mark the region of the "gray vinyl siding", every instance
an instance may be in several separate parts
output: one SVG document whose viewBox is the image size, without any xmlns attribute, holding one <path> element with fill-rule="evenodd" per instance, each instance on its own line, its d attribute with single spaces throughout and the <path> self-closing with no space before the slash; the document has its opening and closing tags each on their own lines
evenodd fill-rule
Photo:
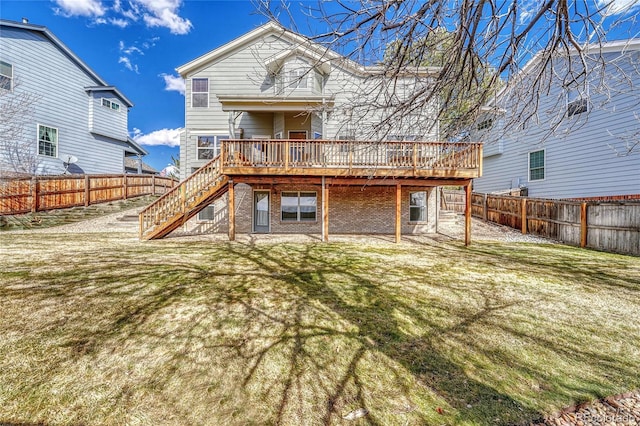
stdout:
<svg viewBox="0 0 640 426">
<path fill-rule="evenodd" d="M 85 87 L 102 85 L 40 32 L 3 26 L 0 38 L 0 59 L 13 65 L 14 75 L 17 82 L 16 92 L 24 91 L 37 94 L 39 98 L 25 131 L 37 151 L 37 124 L 58 128 L 58 155 L 63 153 L 76 156 L 78 161 L 71 170 L 77 173 L 124 173 L 124 149 L 127 136 L 127 107 L 121 101 L 121 110 L 115 121 L 103 116 L 98 112 L 100 108 L 95 107 L 93 117 L 89 116 L 91 95 L 85 91 Z M 58 174 L 63 172 L 63 164 L 59 158 L 38 156 L 38 174 Z M 90 133 L 90 121 L 95 125 L 104 136 Z"/>
<path fill-rule="evenodd" d="M 554 133 L 549 137 L 549 129 L 558 113 L 566 110 L 565 91 L 557 84 L 548 95 L 542 97 L 540 107 L 540 123 L 528 123 L 526 128 L 504 133 L 501 129 L 508 116 L 498 121 L 498 125 L 486 133 L 473 132 L 472 139 L 486 142 L 484 153 L 483 177 L 474 180 L 474 190 L 481 192 L 494 192 L 508 190 L 517 179 L 528 188 L 528 195 L 533 197 L 558 198 L 590 197 L 612 195 L 640 194 L 640 155 L 617 155 L 624 151 L 625 138 L 637 133 L 640 123 L 635 115 L 640 99 L 636 85 L 640 84 L 640 76 L 629 60 L 619 61 L 619 53 L 606 53 L 606 63 L 616 63 L 616 67 L 609 67 L 605 78 L 606 90 L 599 78 L 592 79 L 589 84 L 589 103 L 590 111 L 570 117 L 565 117 Z M 545 180 L 529 181 L 528 153 L 541 149 L 545 150 Z M 628 58 L 637 63 L 640 58 L 638 51 L 628 52 Z M 623 74 L 634 79 L 631 83 L 623 79 Z M 503 153 L 498 153 L 501 144 Z"/>
<path fill-rule="evenodd" d="M 113 139 L 123 141 L 127 141 L 128 116 L 126 104 L 112 93 L 107 91 L 97 91 L 89 94 L 89 131 L 96 134 L 106 136 Z M 119 110 L 117 111 L 102 105 L 102 99 L 106 99 L 119 105 Z"/>
</svg>

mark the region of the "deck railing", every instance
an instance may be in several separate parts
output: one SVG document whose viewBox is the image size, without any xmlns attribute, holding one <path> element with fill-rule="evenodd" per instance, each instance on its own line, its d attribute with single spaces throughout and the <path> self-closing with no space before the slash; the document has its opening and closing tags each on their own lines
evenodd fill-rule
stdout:
<svg viewBox="0 0 640 426">
<path fill-rule="evenodd" d="M 480 169 L 482 161 L 481 144 L 477 143 L 415 142 L 394 142 L 390 141 L 372 142 L 349 141 L 306 140 L 224 140 L 221 145 L 222 165 L 223 170 L 228 167 L 264 167 L 290 169 L 297 168 L 320 167 L 333 169 L 352 168 L 449 169 Z"/>
<path fill-rule="evenodd" d="M 140 226 L 140 235 L 141 237 L 158 225 L 164 224 L 176 215 L 184 214 L 197 203 L 203 192 L 212 186 L 217 184 L 223 177 L 220 173 L 220 157 L 218 156 L 199 169 L 186 179 L 139 213 Z"/>
</svg>

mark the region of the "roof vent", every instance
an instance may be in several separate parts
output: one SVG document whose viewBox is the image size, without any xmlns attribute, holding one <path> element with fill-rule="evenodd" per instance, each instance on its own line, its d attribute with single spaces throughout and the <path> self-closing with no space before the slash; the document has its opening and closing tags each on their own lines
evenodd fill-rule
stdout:
<svg viewBox="0 0 640 426">
<path fill-rule="evenodd" d="M 22 19 L 22 23 L 24 24 L 28 24 L 29 22 L 28 18 L 24 17 Z"/>
</svg>

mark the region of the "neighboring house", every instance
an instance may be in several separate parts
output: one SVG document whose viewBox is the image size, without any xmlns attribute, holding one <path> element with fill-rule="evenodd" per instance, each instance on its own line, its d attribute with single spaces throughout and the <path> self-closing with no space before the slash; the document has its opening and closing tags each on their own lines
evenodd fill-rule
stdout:
<svg viewBox="0 0 640 426">
<path fill-rule="evenodd" d="M 364 67 L 273 23 L 268 23 L 178 68 L 186 83 L 185 110 L 185 128 L 181 135 L 180 159 L 181 175 L 188 178 L 172 193 L 143 213 L 142 238 L 160 238 L 198 214 L 186 227 L 210 232 L 249 233 L 318 233 L 367 233 L 406 234 L 435 232 L 437 221 L 437 185 L 468 185 L 480 170 L 479 145 L 424 142 L 438 140 L 438 123 L 435 119 L 435 101 L 400 117 L 393 115 L 393 107 L 420 91 L 427 94 L 439 70 L 435 68 L 415 68 L 390 76 L 379 67 Z"/>
<path fill-rule="evenodd" d="M 542 198 L 581 198 L 640 194 L 640 38 L 587 47 L 586 70 L 575 54 L 556 57 L 546 68 L 536 56 L 524 67 L 517 81 L 504 89 L 481 117 L 470 134 L 471 140 L 482 140 L 484 144 L 483 176 L 473 181 L 474 192 L 497 193 L 521 189 L 525 195 Z M 536 90 L 535 81 L 538 75 L 543 87 L 548 85 L 551 90 L 539 90 L 539 102 L 537 106 L 531 100 L 530 92 Z M 628 151 L 635 146 L 635 152 Z"/>
<path fill-rule="evenodd" d="M 135 157 L 125 157 L 125 173 L 130 174 L 152 174 L 156 175 L 160 173 L 155 169 L 149 165 L 143 162 L 141 158 Z"/>
<path fill-rule="evenodd" d="M 5 109 L 8 101 L 29 100 L 22 116 L 1 124 L 12 127 L 13 136 L 0 135 L 0 170 L 5 173 L 48 174 L 75 173 L 98 174 L 125 173 L 125 156 L 146 155 L 146 151 L 128 137 L 128 109 L 133 106 L 132 102 L 115 87 L 108 84 L 45 27 L 22 22 L 0 20 L 0 98 Z"/>
</svg>

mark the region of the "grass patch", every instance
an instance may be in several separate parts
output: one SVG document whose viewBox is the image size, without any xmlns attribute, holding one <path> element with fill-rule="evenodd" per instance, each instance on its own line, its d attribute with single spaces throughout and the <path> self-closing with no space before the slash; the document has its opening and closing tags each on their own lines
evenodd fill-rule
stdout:
<svg viewBox="0 0 640 426">
<path fill-rule="evenodd" d="M 148 195 L 123 200 L 119 200 L 91 205 L 86 207 L 81 206 L 63 209 L 58 209 L 18 215 L 10 215 L 0 216 L 0 232 L 5 231 L 36 229 L 54 227 L 78 222 L 105 215 L 139 207 L 145 207 L 159 197 Z"/>
<path fill-rule="evenodd" d="M 0 234 L 3 264 L 0 273 L 0 297 L 3 303 L 0 331 L 0 423 L 89 424 L 361 424 L 384 425 L 426 424 L 443 425 L 525 424 L 577 401 L 589 400 L 640 387 L 637 367 L 640 363 L 640 263 L 637 258 L 551 245 L 476 243 L 468 249 L 455 242 L 435 245 L 417 242 L 357 244 L 341 243 L 269 243 L 247 244 L 175 239 L 142 243 L 123 234 L 76 235 L 48 234 L 18 235 Z M 369 413 L 353 422 L 342 418 L 361 407 Z"/>
</svg>

